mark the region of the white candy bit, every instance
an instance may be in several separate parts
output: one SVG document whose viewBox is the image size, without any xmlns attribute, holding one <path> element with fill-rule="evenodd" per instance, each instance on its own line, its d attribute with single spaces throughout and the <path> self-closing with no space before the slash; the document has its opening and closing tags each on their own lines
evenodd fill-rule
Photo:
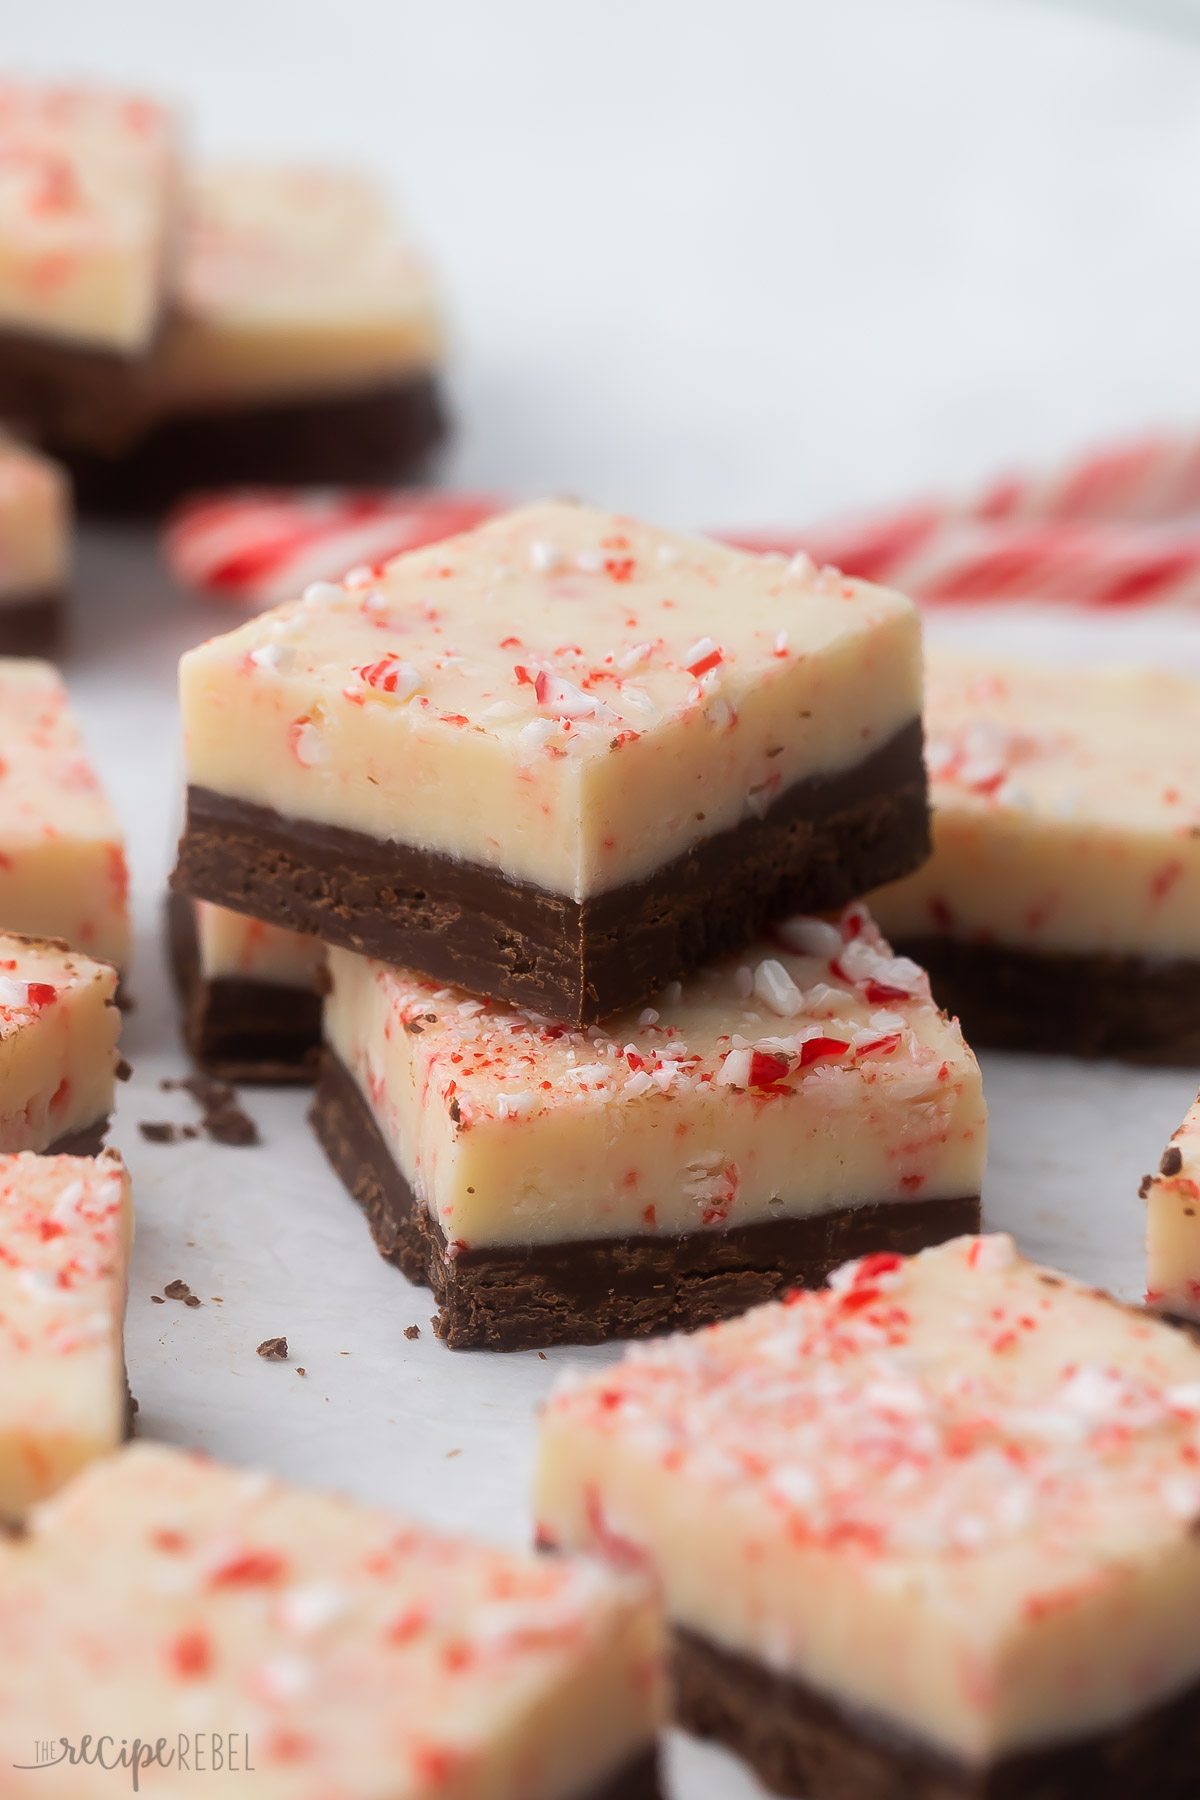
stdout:
<svg viewBox="0 0 1200 1800">
<path fill-rule="evenodd" d="M 654 1085 L 651 1075 L 645 1069 L 631 1074 L 623 1089 L 624 1094 L 631 1097 L 637 1097 L 649 1090 Z"/>
<path fill-rule="evenodd" d="M 744 1000 L 750 998 L 754 990 L 754 972 L 748 965 L 740 965 L 735 972 L 735 991 L 738 998 Z"/>
<path fill-rule="evenodd" d="M 350 1595 L 345 1588 L 332 1581 L 319 1581 L 288 1589 L 280 1599 L 280 1614 L 286 1628 L 302 1636 L 311 1635 L 340 1618 L 350 1606 Z"/>
<path fill-rule="evenodd" d="M 716 1085 L 746 1088 L 749 1084 L 753 1051 L 749 1048 L 733 1048 L 726 1056 L 716 1077 Z"/>
<path fill-rule="evenodd" d="M 723 654 L 717 643 L 708 635 L 699 639 L 683 654 L 683 665 L 694 677 L 700 677 L 713 668 L 723 660 Z"/>
<path fill-rule="evenodd" d="M 786 630 L 780 630 L 776 635 L 773 646 L 773 653 L 780 657 L 786 655 L 788 647 L 788 634 Z"/>
<path fill-rule="evenodd" d="M 0 976 L 0 1006 L 8 1008 L 24 1007 L 28 1002 L 28 983 L 14 980 L 6 976 Z"/>
<path fill-rule="evenodd" d="M 1186 1522 L 1200 1518 L 1200 1484 L 1194 1478 L 1183 1475 L 1167 1476 L 1162 1482 L 1159 1491 L 1163 1505 L 1174 1518 Z"/>
<path fill-rule="evenodd" d="M 1165 1397 L 1170 1407 L 1185 1413 L 1200 1415 L 1200 1382 L 1176 1384 L 1165 1390 Z"/>
<path fill-rule="evenodd" d="M 529 551 L 530 563 L 535 572 L 542 574 L 550 574 L 562 565 L 563 557 L 560 550 L 552 541 L 539 539 L 532 542 Z"/>
<path fill-rule="evenodd" d="M 295 652 L 292 647 L 275 643 L 269 643 L 251 652 L 249 659 L 256 667 L 275 670 L 288 667 L 294 659 Z"/>
<path fill-rule="evenodd" d="M 804 915 L 797 915 L 782 921 L 775 927 L 776 933 L 788 947 L 797 953 L 831 961 L 840 954 L 843 941 L 840 931 L 833 925 L 817 918 Z"/>
<path fill-rule="evenodd" d="M 484 1010 L 483 1002 L 476 1000 L 469 1000 L 459 1003 L 456 1010 L 460 1017 L 467 1019 L 474 1017 Z"/>
<path fill-rule="evenodd" d="M 559 733 L 558 721 L 551 719 L 537 718 L 525 725 L 518 734 L 518 741 L 524 751 L 532 753 L 544 747 L 550 739 Z"/>
<path fill-rule="evenodd" d="M 336 584 L 323 581 L 318 581 L 308 585 L 303 591 L 302 602 L 305 606 L 317 606 L 330 604 L 343 598 L 344 589 Z M 349 585 L 351 579 L 348 575 L 345 582 Z"/>
<path fill-rule="evenodd" d="M 658 1024 L 660 1016 L 656 1009 L 647 1007 L 639 1014 L 638 1024 L 641 1028 Z"/>
<path fill-rule="evenodd" d="M 925 759 L 927 771 L 931 777 L 936 778 L 947 773 L 956 761 L 958 753 L 953 744 L 943 740 L 929 740 L 925 747 Z"/>
<path fill-rule="evenodd" d="M 387 598 L 380 590 L 376 589 L 368 593 L 363 597 L 362 604 L 367 611 L 378 614 L 387 610 L 388 606 Z"/>
<path fill-rule="evenodd" d="M 627 672 L 639 667 L 649 659 L 654 647 L 649 641 L 632 646 L 617 658 L 617 667 L 623 671 Z"/>
<path fill-rule="evenodd" d="M 662 542 L 657 546 L 655 554 L 658 565 L 663 568 L 674 567 L 681 559 L 682 553 L 679 548 L 670 543 Z"/>
<path fill-rule="evenodd" d="M 497 1111 L 500 1118 L 519 1118 L 531 1112 L 534 1104 L 534 1093 L 529 1090 L 520 1090 L 509 1094 L 499 1093 L 496 1098 Z"/>
<path fill-rule="evenodd" d="M 804 1010 L 803 996 L 782 964 L 774 959 L 764 959 L 757 967 L 754 973 L 754 995 L 765 1005 L 780 1017 L 793 1017 Z"/>
<path fill-rule="evenodd" d="M 483 709 L 479 716 L 480 722 L 496 724 L 514 722 L 527 716 L 524 710 L 514 702 L 501 700 Z"/>
<path fill-rule="evenodd" d="M 17 1271 L 17 1283 L 29 1297 L 37 1301 L 46 1302 L 54 1300 L 60 1293 L 56 1276 L 46 1269 L 22 1268 Z"/>
<path fill-rule="evenodd" d="M 605 552 L 598 548 L 585 548 L 577 554 L 575 561 L 577 569 L 588 574 L 598 572 L 604 568 L 606 559 Z"/>
<path fill-rule="evenodd" d="M 1028 789 L 1008 778 L 997 792 L 995 797 L 998 803 L 1019 811 L 1028 812 L 1033 810 L 1034 802 Z"/>
<path fill-rule="evenodd" d="M 371 586 L 376 578 L 374 569 L 369 565 L 357 565 L 345 574 L 342 584 L 344 588 L 358 590 Z"/>
<path fill-rule="evenodd" d="M 979 1237 L 967 1253 L 971 1266 L 985 1272 L 1000 1272 L 1012 1266 L 1016 1260 L 1016 1250 L 1013 1238 L 1007 1233 L 994 1233 Z"/>
<path fill-rule="evenodd" d="M 803 550 L 795 554 L 788 563 L 786 573 L 787 579 L 797 581 L 808 581 L 816 574 L 816 566 L 811 556 Z"/>
<path fill-rule="evenodd" d="M 305 1658 L 280 1653 L 261 1662 L 251 1674 L 251 1685 L 265 1697 L 272 1700 L 286 1700 L 296 1698 L 308 1691 L 313 1682 L 314 1672 L 312 1664 Z"/>
<path fill-rule="evenodd" d="M 552 712 L 557 718 L 592 719 L 608 723 L 619 723 L 619 715 L 605 703 L 564 678 L 542 670 L 537 677 L 535 688 L 538 703 Z"/>
<path fill-rule="evenodd" d="M 659 715 L 659 709 L 649 694 L 639 687 L 622 685 L 620 692 L 621 702 L 626 708 L 630 708 L 641 717 L 647 720 L 656 719 Z"/>
<path fill-rule="evenodd" d="M 293 741 L 296 758 L 305 767 L 312 767 L 326 760 L 328 753 L 327 748 L 316 726 L 311 721 L 305 720 L 294 729 Z"/>
<path fill-rule="evenodd" d="M 708 728 L 714 731 L 723 731 L 730 728 L 736 717 L 732 708 L 723 698 L 716 698 L 707 709 L 705 717 Z M 748 802 L 753 809 L 753 802 Z"/>
</svg>

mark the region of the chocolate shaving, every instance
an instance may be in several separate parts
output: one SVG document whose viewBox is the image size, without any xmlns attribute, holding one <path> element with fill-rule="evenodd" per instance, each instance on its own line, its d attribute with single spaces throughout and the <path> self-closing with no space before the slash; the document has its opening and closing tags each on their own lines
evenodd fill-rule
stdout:
<svg viewBox="0 0 1200 1800">
<path fill-rule="evenodd" d="M 285 1336 L 264 1339 L 257 1347 L 256 1354 L 267 1360 L 287 1361 L 288 1357 L 288 1342 Z"/>
<path fill-rule="evenodd" d="M 138 1127 L 141 1136 L 147 1141 L 155 1143 L 173 1143 L 179 1140 L 182 1134 L 179 1127 L 169 1122 L 154 1122 L 140 1121 Z"/>
<path fill-rule="evenodd" d="M 151 1294 L 150 1298 L 152 1302 L 156 1304 L 166 1304 L 163 1296 L 156 1294 Z"/>
<path fill-rule="evenodd" d="M 404 1337 L 409 1340 L 414 1340 L 419 1338 L 420 1334 L 420 1329 L 418 1325 L 414 1324 L 404 1329 Z"/>
<path fill-rule="evenodd" d="M 181 1301 L 186 1305 L 194 1308 L 202 1305 L 200 1298 L 192 1293 L 188 1284 L 181 1280 L 175 1279 L 164 1286 L 164 1295 L 168 1298 Z"/>
<path fill-rule="evenodd" d="M 256 1145 L 261 1142 L 256 1124 L 241 1108 L 234 1088 L 229 1084 L 204 1075 L 194 1075 L 178 1080 L 164 1080 L 159 1084 L 165 1091 L 180 1090 L 188 1092 L 203 1109 L 202 1128 L 213 1141 L 232 1146 Z M 193 1132 L 195 1128 L 184 1128 Z"/>
<path fill-rule="evenodd" d="M 456 1124 L 460 1122 L 461 1116 L 461 1112 L 457 1098 L 452 1098 L 448 1109 L 450 1118 Z"/>
<path fill-rule="evenodd" d="M 1159 1174 L 1165 1177 L 1174 1177 L 1180 1173 L 1183 1161 L 1181 1151 L 1177 1145 L 1170 1145 L 1164 1152 L 1159 1165 Z"/>
</svg>

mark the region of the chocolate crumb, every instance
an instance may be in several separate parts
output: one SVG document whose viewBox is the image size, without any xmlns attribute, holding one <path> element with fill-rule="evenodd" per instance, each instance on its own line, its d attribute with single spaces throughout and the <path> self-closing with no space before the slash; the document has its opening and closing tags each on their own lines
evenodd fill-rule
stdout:
<svg viewBox="0 0 1200 1800">
<path fill-rule="evenodd" d="M 1155 1177 L 1150 1174 L 1146 1174 L 1141 1179 L 1138 1190 L 1138 1194 L 1139 1198 L 1145 1199 L 1153 1183 Z"/>
<path fill-rule="evenodd" d="M 1170 1145 L 1164 1152 L 1159 1165 L 1159 1172 L 1162 1176 L 1171 1177 L 1178 1175 L 1182 1168 L 1182 1153 L 1177 1145 Z"/>
<path fill-rule="evenodd" d="M 414 1324 L 406 1328 L 404 1332 L 405 1339 L 414 1340 L 420 1337 L 420 1330 L 419 1326 Z"/>
<path fill-rule="evenodd" d="M 297 1375 L 301 1377 L 306 1377 L 307 1373 L 306 1368 L 298 1366 L 296 1370 Z"/>
<path fill-rule="evenodd" d="M 461 1449 L 456 1448 L 446 1453 L 446 1460 L 448 1460 L 458 1456 L 461 1454 Z"/>
<path fill-rule="evenodd" d="M 288 1357 L 288 1343 L 286 1337 L 281 1336 L 264 1339 L 257 1347 L 256 1354 L 267 1360 L 273 1360 L 286 1361 Z"/>
<path fill-rule="evenodd" d="M 1044 1273 L 1039 1273 L 1038 1280 L 1043 1284 L 1052 1287 L 1059 1287 L 1063 1285 L 1062 1279 L 1056 1276 Z"/>
<path fill-rule="evenodd" d="M 448 1109 L 450 1118 L 456 1124 L 460 1122 L 461 1116 L 461 1112 L 457 1098 L 452 1098 Z"/>
<path fill-rule="evenodd" d="M 201 1306 L 202 1302 L 198 1296 L 190 1293 L 184 1297 L 183 1303 L 190 1308 L 197 1308 Z"/>
<path fill-rule="evenodd" d="M 251 1146 L 260 1142 L 257 1126 L 241 1107 L 234 1088 L 229 1084 L 204 1075 L 194 1075 L 178 1080 L 165 1080 L 159 1084 L 166 1090 L 184 1090 L 191 1094 L 203 1110 L 202 1128 L 213 1141 L 232 1146 Z M 185 1129 L 195 1133 L 195 1127 Z"/>
<path fill-rule="evenodd" d="M 179 1279 L 174 1279 L 164 1286 L 164 1294 L 168 1299 L 186 1300 L 191 1293 L 189 1284 Z"/>
<path fill-rule="evenodd" d="M 156 1304 L 166 1304 L 163 1296 L 156 1294 L 151 1294 L 150 1298 L 152 1302 Z"/>
<path fill-rule="evenodd" d="M 167 1144 L 179 1141 L 182 1134 L 178 1126 L 168 1122 L 154 1122 L 140 1121 L 138 1128 L 141 1135 L 147 1142 Z"/>
<path fill-rule="evenodd" d="M 540 1349 L 538 1352 L 539 1359 L 543 1360 L 547 1360 L 546 1353 Z"/>
<path fill-rule="evenodd" d="M 423 1034 L 424 1026 L 416 1020 L 409 1020 L 404 1022 L 404 1028 L 407 1033 L 415 1035 Z"/>
<path fill-rule="evenodd" d="M 124 1058 L 119 1058 L 114 1071 L 117 1080 L 127 1082 L 131 1077 L 133 1072 L 131 1064 Z"/>
</svg>

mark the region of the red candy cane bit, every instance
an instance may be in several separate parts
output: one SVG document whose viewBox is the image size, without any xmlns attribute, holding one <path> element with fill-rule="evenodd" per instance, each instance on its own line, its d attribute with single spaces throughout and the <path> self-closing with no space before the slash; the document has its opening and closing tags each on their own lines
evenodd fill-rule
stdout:
<svg viewBox="0 0 1200 1800">
<path fill-rule="evenodd" d="M 899 1031 L 881 1036 L 859 1045 L 856 1050 L 856 1056 L 859 1060 L 874 1056 L 884 1056 L 892 1054 L 900 1043 L 902 1035 Z"/>
<path fill-rule="evenodd" d="M 690 660 L 686 662 L 685 666 L 689 674 L 698 679 L 723 661 L 723 651 L 709 640 L 701 640 L 699 644 L 693 647 Z"/>
<path fill-rule="evenodd" d="M 56 1001 L 58 991 L 50 984 L 42 982 L 30 982 L 27 987 L 27 1003 L 35 1012 L 39 1012 Z"/>
<path fill-rule="evenodd" d="M 800 1067 L 804 1068 L 820 1061 L 840 1058 L 850 1046 L 847 1041 L 822 1036 L 806 1040 L 800 1047 Z"/>
<path fill-rule="evenodd" d="M 408 682 L 405 663 L 393 654 L 388 654 L 373 663 L 355 668 L 353 672 L 365 685 L 377 691 L 395 693 L 402 684 L 407 688 Z"/>
<path fill-rule="evenodd" d="M 197 1679 L 209 1674 L 213 1664 L 212 1646 L 206 1633 L 199 1629 L 182 1631 L 167 1648 L 167 1662 L 173 1673 L 182 1679 Z"/>
<path fill-rule="evenodd" d="M 779 1086 L 788 1073 L 790 1066 L 790 1059 L 785 1055 L 756 1051 L 752 1051 L 748 1083 L 749 1087 L 766 1091 L 784 1091 Z"/>
<path fill-rule="evenodd" d="M 518 685 L 528 685 L 536 687 L 539 672 L 522 665 L 514 665 L 514 672 Z"/>
<path fill-rule="evenodd" d="M 854 1279 L 855 1284 L 877 1282 L 881 1276 L 899 1270 L 903 1265 L 904 1259 L 900 1254 L 893 1252 L 877 1252 L 863 1256 L 857 1263 Z"/>
<path fill-rule="evenodd" d="M 208 1579 L 209 1588 L 216 1588 L 267 1585 L 275 1583 L 284 1573 L 287 1567 L 285 1558 L 277 1552 L 268 1550 L 248 1550 L 232 1557 L 211 1572 Z"/>
<path fill-rule="evenodd" d="M 900 1000 L 911 1000 L 913 996 L 907 989 L 888 984 L 875 979 L 869 979 L 864 985 L 862 990 L 867 1001 L 873 1003 L 881 1003 Z"/>
<path fill-rule="evenodd" d="M 635 564 L 633 557 L 610 557 L 605 560 L 604 567 L 607 574 L 616 582 L 625 583 L 631 580 L 634 572 Z"/>
</svg>

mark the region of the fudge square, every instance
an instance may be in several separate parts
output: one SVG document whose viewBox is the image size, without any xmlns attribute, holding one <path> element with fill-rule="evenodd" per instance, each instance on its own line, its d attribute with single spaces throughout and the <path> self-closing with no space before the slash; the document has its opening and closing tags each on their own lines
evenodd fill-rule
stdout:
<svg viewBox="0 0 1200 1800">
<path fill-rule="evenodd" d="M 128 875 L 121 829 L 89 760 L 61 678 L 52 666 L 36 659 L 0 659 L 0 926 L 31 934 L 61 938 L 73 947 L 124 966 L 129 957 Z"/>
<path fill-rule="evenodd" d="M 89 1460 L 115 1448 L 127 1432 L 129 1409 L 123 1348 L 128 1260 L 133 1228 L 128 1175 L 118 1153 L 109 1149 L 97 1157 L 0 1155 L 0 1524 L 20 1521 L 30 1506 L 55 1491 Z"/>
<path fill-rule="evenodd" d="M 103 443 L 122 429 L 161 321 L 166 263 L 171 250 L 177 153 L 175 124 L 167 111 L 143 96 L 100 87 L 26 84 L 0 81 L 0 412 L 41 439 Z"/>
<path fill-rule="evenodd" d="M 319 941 L 180 894 L 171 894 L 168 904 L 168 926 L 173 974 L 180 1002 L 183 1039 L 194 1060 L 208 1073 L 222 1080 L 269 1083 L 309 1082 L 314 1078 L 321 1039 L 321 990 L 324 984 L 325 950 Z"/>
<path fill-rule="evenodd" d="M 53 461 L 0 434 L 0 656 L 43 654 L 53 648 L 61 629 L 70 564 L 70 498 L 64 473 Z M 0 722 L 8 710 L 0 700 Z"/>
<path fill-rule="evenodd" d="M 116 1047 L 121 1019 L 116 1004 L 117 971 L 113 966 L 70 951 L 62 941 L 0 932 L 0 1153 L 29 1150 L 86 1155 L 99 1152 L 111 1111 L 119 1059 Z"/>
<path fill-rule="evenodd" d="M 378 186 L 361 176 L 319 167 L 250 162 L 201 167 L 187 183 L 169 315 L 146 389 L 142 429 L 118 454 L 71 457 L 72 470 L 84 505 L 142 511 L 159 507 L 183 492 L 248 484 L 376 484 L 414 473 L 445 429 L 436 377 L 443 353 L 443 328 L 433 281 L 406 228 Z"/>
<path fill-rule="evenodd" d="M 979 1045 L 1185 1065 L 1200 1060 L 1200 683 L 1167 673 L 1133 668 L 1060 669 L 932 649 L 927 656 L 926 726 L 932 799 L 934 855 L 918 872 L 870 898 L 881 926 L 901 949 L 928 968 L 935 994 Z"/>
<path fill-rule="evenodd" d="M 186 654 L 180 668 L 189 807 L 174 884 L 198 896 L 470 989 L 583 1024 L 635 1003 L 716 953 L 746 943 L 762 920 L 789 910 L 836 908 L 879 879 L 914 868 L 928 851 L 921 753 L 919 622 L 907 599 L 795 561 L 759 557 L 566 503 L 535 504 L 337 585 L 326 584 Z"/>
<path fill-rule="evenodd" d="M 1146 1305 L 1179 1318 L 1200 1322 L 1200 1100 L 1198 1096 L 1163 1153 L 1156 1173 L 1143 1178 L 1139 1192 L 1146 1204 L 1147 1284 Z"/>
<path fill-rule="evenodd" d="M 562 1378 L 543 1414 L 535 1499 L 541 1540 L 647 1569 L 660 1584 L 675 1634 L 676 1706 L 682 1723 L 747 1755 L 773 1790 L 819 1800 L 865 1795 L 884 1800 L 1126 1800 L 1134 1794 L 1181 1800 L 1200 1789 L 1200 1350 L 1177 1329 L 1020 1258 L 1007 1236 L 960 1238 L 910 1259 L 873 1255 L 840 1268 L 821 1292 L 800 1291 L 725 1324 L 633 1349 L 616 1368 Z"/>
<path fill-rule="evenodd" d="M 46 1794 L 65 1800 L 112 1793 L 113 1769 L 67 1762 L 9 1776 L 10 1765 L 31 1762 L 38 1738 L 73 1741 L 102 1729 L 115 1741 L 144 1744 L 144 1792 L 184 1795 L 197 1789 L 192 1743 L 219 1733 L 235 1786 L 273 1800 L 450 1800 L 657 1800 L 655 1739 L 663 1698 L 663 1633 L 657 1605 L 644 1581 L 585 1563 L 500 1550 L 165 1447 L 136 1444 L 96 1463 L 33 1515 L 26 1537 L 0 1546 L 0 1735 L 7 1795 Z"/>
<path fill-rule="evenodd" d="M 836 923 L 798 916 L 779 925 L 774 941 L 676 984 L 640 1014 L 631 1011 L 585 1032 L 333 949 L 325 1022 L 328 1047 L 311 1116 L 333 1165 L 366 1212 L 378 1247 L 412 1279 L 430 1284 L 441 1309 L 436 1331 L 453 1347 L 512 1349 L 557 1342 L 589 1342 L 711 1322 L 800 1283 L 817 1284 L 849 1254 L 913 1248 L 977 1228 L 987 1129 L 979 1069 L 958 1028 L 933 1006 L 923 972 L 891 954 L 859 904 Z"/>
</svg>

